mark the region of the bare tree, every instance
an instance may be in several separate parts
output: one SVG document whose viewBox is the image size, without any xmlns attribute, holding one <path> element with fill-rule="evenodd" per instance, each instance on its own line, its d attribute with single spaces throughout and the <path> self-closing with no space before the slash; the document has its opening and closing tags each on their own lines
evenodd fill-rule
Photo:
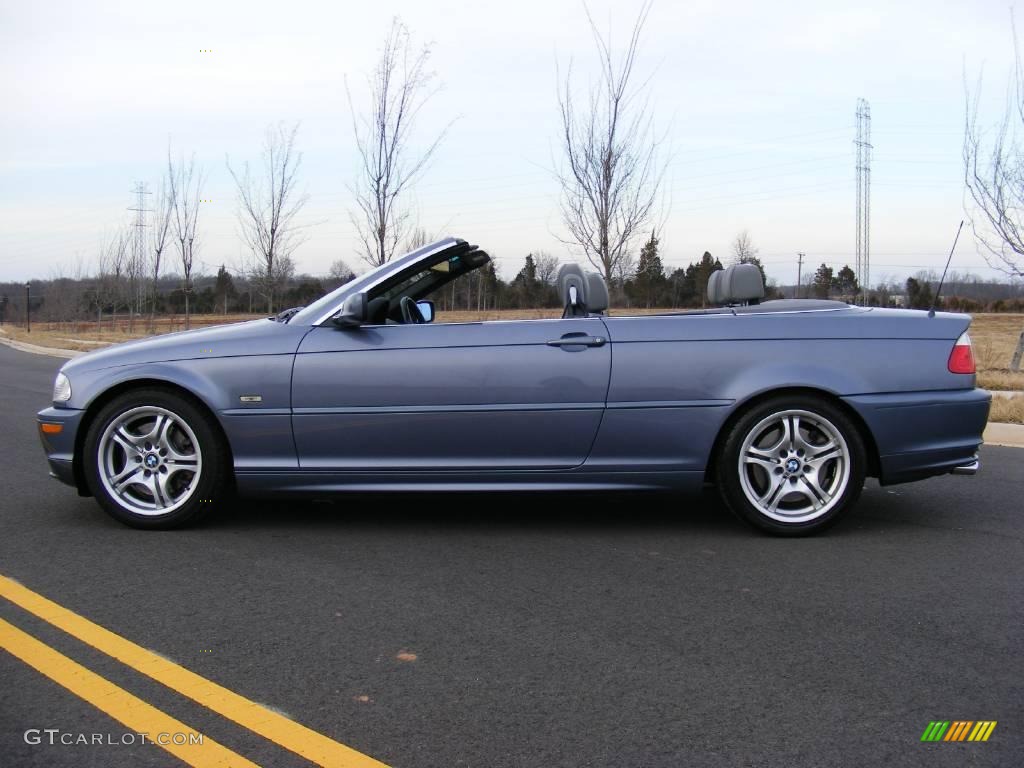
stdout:
<svg viewBox="0 0 1024 768">
<path fill-rule="evenodd" d="M 647 81 L 635 86 L 633 82 L 641 34 L 649 14 L 652 0 L 645 0 L 633 26 L 625 53 L 617 57 L 613 52 L 610 37 L 599 33 L 588 8 L 586 14 L 600 61 L 600 78 L 590 87 L 587 99 L 581 104 L 573 91 L 571 62 L 563 83 L 559 72 L 559 99 L 564 163 L 558 176 L 562 194 L 561 208 L 563 221 L 569 232 L 566 242 L 580 247 L 593 265 L 611 282 L 618 271 L 618 264 L 628 250 L 635 235 L 645 228 L 653 216 L 665 168 L 658 155 L 660 142 L 654 133 L 652 115 L 644 96 Z"/>
<path fill-rule="evenodd" d="M 359 174 L 351 188 L 356 200 L 356 209 L 349 214 L 362 242 L 362 258 L 373 267 L 389 262 L 411 227 L 412 211 L 405 194 L 425 169 L 448 130 L 450 123 L 416 155 L 410 145 L 413 128 L 421 109 L 437 91 L 434 72 L 427 70 L 431 46 L 414 47 L 407 27 L 396 18 L 392 23 L 375 70 L 369 79 L 370 107 L 367 114 L 358 114 L 346 80 L 346 89 L 353 118 L 353 129 L 360 160 Z"/>
<path fill-rule="evenodd" d="M 965 135 L 963 151 L 966 190 L 969 198 L 965 207 L 976 239 L 984 250 L 986 259 L 991 266 L 1007 274 L 1018 277 L 1024 276 L 1024 77 L 1013 17 L 1011 9 L 1011 26 L 1013 37 L 1015 64 L 1007 92 L 1007 102 L 1003 116 L 998 122 L 984 129 L 978 126 L 978 108 L 982 87 L 980 74 L 973 96 L 966 84 Z"/>
<path fill-rule="evenodd" d="M 546 285 L 554 285 L 559 265 L 558 257 L 539 250 L 534 257 L 537 278 Z"/>
<path fill-rule="evenodd" d="M 341 259 L 336 259 L 330 266 L 326 277 L 324 280 L 324 285 L 327 290 L 332 290 L 354 278 L 355 274 L 345 261 Z"/>
<path fill-rule="evenodd" d="M 733 243 L 733 252 L 735 263 L 748 263 L 753 259 L 757 259 L 759 251 L 754 245 L 750 236 L 748 230 L 742 230 L 736 237 Z"/>
<path fill-rule="evenodd" d="M 192 289 L 192 277 L 194 258 L 199 246 L 197 235 L 198 212 L 204 179 L 202 170 L 197 168 L 194 153 L 187 164 L 182 156 L 175 164 L 168 149 L 168 181 L 172 212 L 172 230 L 182 269 L 185 304 L 185 329 L 190 328 L 190 309 L 189 302 Z"/>
<path fill-rule="evenodd" d="M 437 238 L 430 235 L 424 228 L 418 226 L 411 229 L 402 247 L 403 253 L 409 253 L 418 249 L 435 241 Z"/>
<path fill-rule="evenodd" d="M 125 239 L 131 243 L 126 249 L 125 268 L 126 283 L 125 288 L 126 305 L 129 313 L 129 333 L 134 331 L 135 314 L 142 312 L 144 285 L 145 278 L 148 270 L 148 256 L 143 232 L 125 232 Z M 136 230 L 135 225 L 131 225 L 129 230 Z"/>
<path fill-rule="evenodd" d="M 267 303 L 267 310 L 271 315 L 274 310 L 274 297 L 281 285 L 282 278 L 289 276 L 289 270 L 281 268 L 285 262 L 291 263 L 291 254 L 305 239 L 302 226 L 295 219 L 308 200 L 308 195 L 297 192 L 297 177 L 302 155 L 295 147 L 298 123 L 287 130 L 282 123 L 267 128 L 263 148 L 262 172 L 258 179 L 253 176 L 248 162 L 237 173 L 228 160 L 227 165 L 237 188 L 237 214 L 241 236 L 253 255 L 252 275 Z"/>
<path fill-rule="evenodd" d="M 127 251 L 127 243 L 122 230 L 102 241 L 97 258 L 97 272 L 93 287 L 93 302 L 97 312 L 97 332 L 102 332 L 102 312 L 109 307 L 115 312 L 121 292 L 121 286 Z"/>
<path fill-rule="evenodd" d="M 149 321 L 150 331 L 154 330 L 158 290 L 158 285 L 162 263 L 162 258 L 170 237 L 173 209 L 173 200 L 169 190 L 169 183 L 167 178 L 161 180 L 160 188 L 155 198 L 153 223 L 149 233 L 150 238 L 149 276 L 151 281 L 150 286 L 150 310 Z"/>
</svg>

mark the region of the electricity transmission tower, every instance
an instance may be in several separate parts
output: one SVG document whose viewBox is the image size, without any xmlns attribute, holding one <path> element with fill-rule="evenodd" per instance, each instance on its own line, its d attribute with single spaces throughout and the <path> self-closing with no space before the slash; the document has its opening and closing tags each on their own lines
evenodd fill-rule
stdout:
<svg viewBox="0 0 1024 768">
<path fill-rule="evenodd" d="M 150 194 L 144 182 L 137 182 L 131 192 L 136 195 L 136 206 L 127 210 L 135 212 L 135 222 L 133 226 L 132 251 L 134 273 L 141 276 L 147 262 L 145 229 L 146 225 L 145 216 L 148 210 L 145 206 L 144 196 Z M 142 295 L 144 281 L 140 280 L 136 287 L 139 292 L 139 296 L 131 296 L 129 300 L 133 302 L 139 301 L 141 311 Z"/>
<path fill-rule="evenodd" d="M 861 97 L 857 102 L 856 118 L 856 278 L 861 290 L 862 304 L 867 304 L 870 285 L 870 219 L 871 135 L 871 116 L 869 103 Z"/>
</svg>

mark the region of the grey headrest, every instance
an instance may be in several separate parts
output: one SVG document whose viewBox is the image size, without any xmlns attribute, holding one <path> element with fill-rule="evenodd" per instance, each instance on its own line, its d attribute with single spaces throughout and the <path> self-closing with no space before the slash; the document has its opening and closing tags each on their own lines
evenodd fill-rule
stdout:
<svg viewBox="0 0 1024 768">
<path fill-rule="evenodd" d="M 723 270 L 715 270 L 710 274 L 707 284 L 707 296 L 709 303 L 714 305 L 726 303 L 723 299 L 724 295 L 721 289 L 721 279 L 723 274 Z"/>
<path fill-rule="evenodd" d="M 586 275 L 587 280 L 586 307 L 589 313 L 603 313 L 608 309 L 609 301 L 609 295 L 607 287 L 601 275 L 596 272 L 588 272 Z"/>
<path fill-rule="evenodd" d="M 586 313 L 587 294 L 587 279 L 581 267 L 574 263 L 561 264 L 557 274 L 557 282 L 559 294 L 565 307 L 565 316 L 571 316 L 582 315 Z"/>
<path fill-rule="evenodd" d="M 741 263 L 729 267 L 722 278 L 721 287 L 726 299 L 726 303 L 741 303 L 759 300 L 765 296 L 764 285 L 760 271 L 755 264 Z"/>
</svg>

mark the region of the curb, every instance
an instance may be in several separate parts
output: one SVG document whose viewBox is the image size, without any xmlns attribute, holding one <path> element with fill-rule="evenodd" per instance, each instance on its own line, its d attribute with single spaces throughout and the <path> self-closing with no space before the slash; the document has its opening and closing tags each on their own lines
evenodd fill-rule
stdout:
<svg viewBox="0 0 1024 768">
<path fill-rule="evenodd" d="M 0 336 L 0 344 L 4 344 L 19 351 L 68 359 L 78 356 L 85 353 L 79 351 L 48 347 L 22 342 Z"/>
<path fill-rule="evenodd" d="M 985 445 L 991 445 L 1007 447 L 1024 448 L 1024 425 L 1001 423 L 988 423 L 983 436 Z"/>
</svg>

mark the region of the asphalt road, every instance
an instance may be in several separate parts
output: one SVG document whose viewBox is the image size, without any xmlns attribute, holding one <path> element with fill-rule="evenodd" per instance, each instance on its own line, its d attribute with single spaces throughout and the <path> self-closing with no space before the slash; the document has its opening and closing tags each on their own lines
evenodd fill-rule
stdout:
<svg viewBox="0 0 1024 768">
<path fill-rule="evenodd" d="M 978 477 L 946 477 L 889 489 L 869 485 L 855 514 L 822 537 L 786 541 L 759 535 L 721 511 L 712 500 L 641 496 L 595 497 L 352 497 L 329 504 L 250 504 L 227 511 L 197 529 L 166 533 L 129 530 L 48 476 L 33 417 L 47 402 L 59 360 L 0 348 L 0 574 L 250 699 L 267 705 L 330 737 L 393 766 L 669 766 L 1024 765 L 1024 632 L 1021 603 L 1024 592 L 1024 449 L 984 448 Z M 125 727 L 0 649 L 0 766 L 181 765 L 157 746 L 25 744 L 28 728 L 121 735 Z M 309 763 L 184 698 L 0 598 L 0 617 L 154 705 L 262 765 L 297 766 Z M 920 743 L 929 720 L 998 720 L 987 743 Z"/>
</svg>

